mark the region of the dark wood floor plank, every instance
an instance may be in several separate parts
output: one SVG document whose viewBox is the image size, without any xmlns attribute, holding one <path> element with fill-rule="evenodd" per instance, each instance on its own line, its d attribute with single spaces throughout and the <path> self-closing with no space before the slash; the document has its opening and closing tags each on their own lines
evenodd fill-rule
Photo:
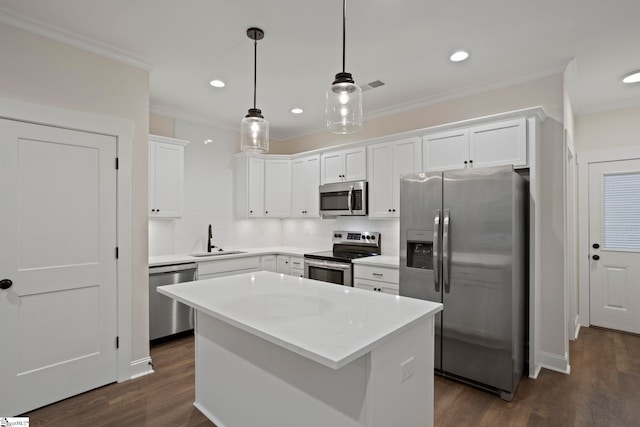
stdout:
<svg viewBox="0 0 640 427">
<path fill-rule="evenodd" d="M 439 376 L 435 377 L 435 426 L 440 427 L 499 427 L 503 426 L 554 427 L 640 427 L 640 336 L 627 334 L 596 328 L 582 328 L 579 339 L 570 344 L 571 376 L 543 369 L 537 380 L 523 378 L 511 402 L 505 402 L 495 395 Z M 151 348 L 151 355 L 154 362 L 154 374 L 119 384 L 112 384 L 28 413 L 31 426 L 92 426 L 141 426 L 216 427 L 194 407 L 194 342 L 191 336 Z"/>
</svg>

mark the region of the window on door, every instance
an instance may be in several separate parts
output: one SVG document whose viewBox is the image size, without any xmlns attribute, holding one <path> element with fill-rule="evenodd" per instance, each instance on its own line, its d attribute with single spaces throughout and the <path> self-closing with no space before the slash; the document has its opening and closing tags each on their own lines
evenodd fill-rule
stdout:
<svg viewBox="0 0 640 427">
<path fill-rule="evenodd" d="M 628 173 L 624 174 L 604 175 L 603 197 L 604 201 L 604 246 L 609 249 L 640 250 L 640 173 Z"/>
</svg>

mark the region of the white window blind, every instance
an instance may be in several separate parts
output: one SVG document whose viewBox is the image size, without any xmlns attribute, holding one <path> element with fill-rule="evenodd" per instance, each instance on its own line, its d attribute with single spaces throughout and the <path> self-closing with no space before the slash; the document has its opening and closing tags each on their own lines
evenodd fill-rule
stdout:
<svg viewBox="0 0 640 427">
<path fill-rule="evenodd" d="M 630 173 L 604 176 L 604 246 L 613 249 L 640 249 L 640 173 Z"/>
</svg>

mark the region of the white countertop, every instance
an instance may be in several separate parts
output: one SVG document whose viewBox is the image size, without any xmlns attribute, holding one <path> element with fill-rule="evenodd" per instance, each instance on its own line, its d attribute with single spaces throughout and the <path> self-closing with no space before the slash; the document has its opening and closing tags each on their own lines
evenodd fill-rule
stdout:
<svg viewBox="0 0 640 427">
<path fill-rule="evenodd" d="M 391 295 L 269 272 L 258 272 L 158 287 L 158 292 L 173 298 L 209 315 L 331 368 L 338 369 L 358 358 L 427 317 L 432 316 L 442 309 L 442 305 L 428 301 Z"/>
<path fill-rule="evenodd" d="M 399 256 L 391 256 L 381 255 L 379 256 L 373 256 L 360 258 L 352 260 L 353 264 L 364 265 L 378 266 L 382 267 L 399 268 Z"/>
<path fill-rule="evenodd" d="M 149 257 L 149 267 L 164 265 L 177 264 L 192 262 L 248 257 L 251 256 L 259 256 L 272 254 L 276 254 L 301 257 L 306 253 L 319 252 L 329 250 L 326 248 L 312 248 L 281 246 L 276 246 L 274 247 L 250 248 L 243 248 L 239 249 L 231 248 L 225 248 L 225 251 L 237 250 L 247 252 L 242 254 L 216 255 L 208 257 L 195 257 L 188 254 L 181 254 L 154 256 Z"/>
</svg>

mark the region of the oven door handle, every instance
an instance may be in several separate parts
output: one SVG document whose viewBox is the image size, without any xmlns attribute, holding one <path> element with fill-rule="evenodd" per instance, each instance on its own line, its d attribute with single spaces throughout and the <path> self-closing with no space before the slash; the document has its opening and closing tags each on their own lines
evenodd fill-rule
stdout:
<svg viewBox="0 0 640 427">
<path fill-rule="evenodd" d="M 305 260 L 305 264 L 312 266 L 329 268 L 334 269 L 344 270 L 348 270 L 351 268 L 351 264 L 345 264 L 333 263 L 321 261 L 313 261 Z"/>
</svg>

